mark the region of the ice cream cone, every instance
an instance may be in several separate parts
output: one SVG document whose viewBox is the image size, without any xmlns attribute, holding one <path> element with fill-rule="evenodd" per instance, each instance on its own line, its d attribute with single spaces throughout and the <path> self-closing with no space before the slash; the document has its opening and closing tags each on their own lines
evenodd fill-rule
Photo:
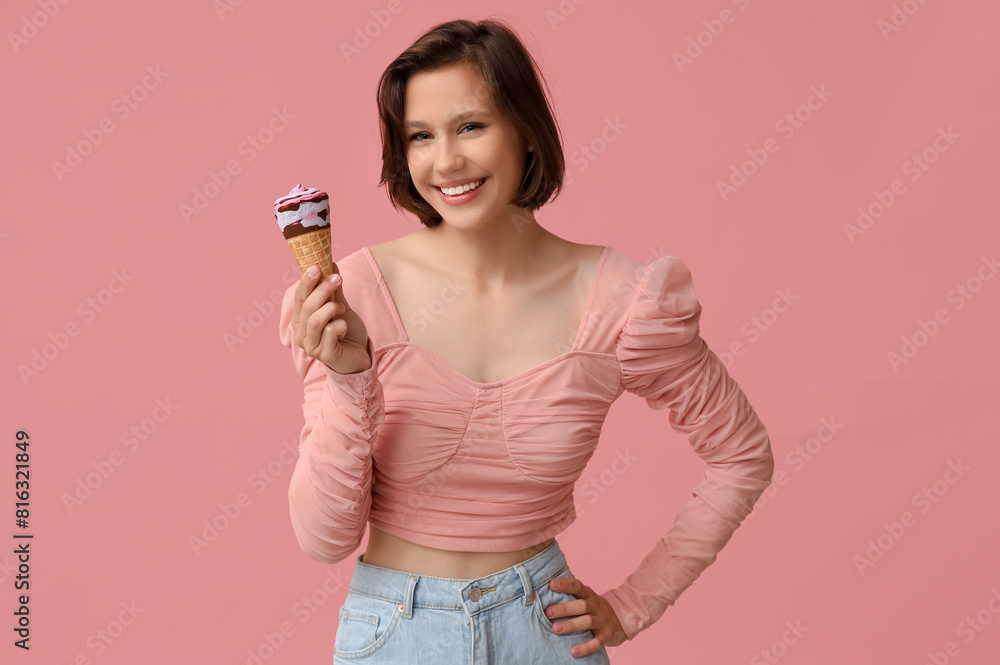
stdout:
<svg viewBox="0 0 1000 665">
<path fill-rule="evenodd" d="M 333 266 L 329 217 L 329 198 L 326 193 L 315 188 L 304 188 L 300 183 L 286 195 L 276 200 L 274 206 L 276 219 L 301 271 L 305 273 L 310 266 L 319 264 L 324 279 L 333 274 Z"/>
<path fill-rule="evenodd" d="M 292 251 L 300 269 L 304 274 L 311 265 L 319 265 L 324 279 L 333 274 L 330 226 L 327 225 L 319 229 L 287 239 L 288 244 Z"/>
</svg>

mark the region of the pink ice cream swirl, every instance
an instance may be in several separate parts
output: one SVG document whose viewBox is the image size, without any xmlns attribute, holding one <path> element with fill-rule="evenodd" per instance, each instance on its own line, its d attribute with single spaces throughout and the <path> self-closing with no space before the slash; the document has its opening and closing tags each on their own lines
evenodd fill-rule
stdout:
<svg viewBox="0 0 1000 665">
<path fill-rule="evenodd" d="M 285 238 L 289 238 L 316 230 L 329 224 L 329 198 L 326 192 L 315 188 L 305 188 L 299 183 L 286 195 L 276 200 L 274 204 L 275 216 Z"/>
</svg>

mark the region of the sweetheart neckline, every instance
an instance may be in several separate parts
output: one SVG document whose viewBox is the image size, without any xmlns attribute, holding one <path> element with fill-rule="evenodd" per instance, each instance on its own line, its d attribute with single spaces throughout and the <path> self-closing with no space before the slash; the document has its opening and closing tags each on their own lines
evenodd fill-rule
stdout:
<svg viewBox="0 0 1000 665">
<path fill-rule="evenodd" d="M 402 341 L 395 344 L 414 347 L 449 371 L 454 375 L 469 384 L 480 389 L 503 386 L 522 379 L 576 353 L 590 313 L 602 270 L 610 250 L 610 246 L 604 246 L 595 268 L 586 305 L 571 349 L 526 370 L 500 380 L 488 382 L 481 382 L 473 380 L 425 347 L 410 340 L 403 325 L 394 300 L 385 282 L 381 271 L 368 246 L 364 246 L 363 250 L 375 275 L 383 300 L 390 312 Z"/>
</svg>

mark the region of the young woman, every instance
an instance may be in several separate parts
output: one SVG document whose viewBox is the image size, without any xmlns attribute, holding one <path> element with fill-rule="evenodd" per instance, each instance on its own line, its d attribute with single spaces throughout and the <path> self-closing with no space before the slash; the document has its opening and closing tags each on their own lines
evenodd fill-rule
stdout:
<svg viewBox="0 0 1000 665">
<path fill-rule="evenodd" d="M 369 524 L 368 547 L 355 560 L 350 589 L 339 617 L 333 663 L 609 663 L 606 646 L 618 645 L 652 625 L 713 560 L 770 482 L 773 463 L 767 432 L 741 390 L 699 335 L 700 306 L 687 268 L 678 257 L 660 257 L 647 267 L 611 247 L 577 244 L 546 231 L 533 215 L 561 188 L 564 162 L 560 138 L 534 62 L 517 37 L 500 22 L 458 20 L 433 27 L 388 66 L 377 90 L 383 146 L 382 181 L 394 206 L 415 213 L 423 227 L 387 243 L 361 249 L 339 260 L 329 281 L 308 272 L 285 293 L 279 330 L 304 381 L 304 426 L 289 492 L 292 525 L 301 548 L 315 560 L 336 564 L 356 551 Z M 600 595 L 574 576 L 555 538 L 574 521 L 573 487 L 594 452 L 609 407 L 625 389 L 644 398 L 653 409 L 670 409 L 670 423 L 707 463 L 705 478 L 666 535 L 621 585 Z"/>
</svg>

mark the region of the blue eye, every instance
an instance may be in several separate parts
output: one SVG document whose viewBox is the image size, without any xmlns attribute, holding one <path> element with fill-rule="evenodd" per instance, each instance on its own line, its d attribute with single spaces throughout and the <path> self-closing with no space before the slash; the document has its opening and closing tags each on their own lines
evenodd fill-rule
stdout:
<svg viewBox="0 0 1000 665">
<path fill-rule="evenodd" d="M 462 129 L 469 128 L 477 129 L 483 127 L 483 125 L 476 123 L 468 123 L 463 125 Z M 422 139 L 417 138 L 423 135 L 427 135 L 427 132 L 419 132 L 414 134 L 409 137 L 409 141 L 422 140 Z"/>
</svg>

